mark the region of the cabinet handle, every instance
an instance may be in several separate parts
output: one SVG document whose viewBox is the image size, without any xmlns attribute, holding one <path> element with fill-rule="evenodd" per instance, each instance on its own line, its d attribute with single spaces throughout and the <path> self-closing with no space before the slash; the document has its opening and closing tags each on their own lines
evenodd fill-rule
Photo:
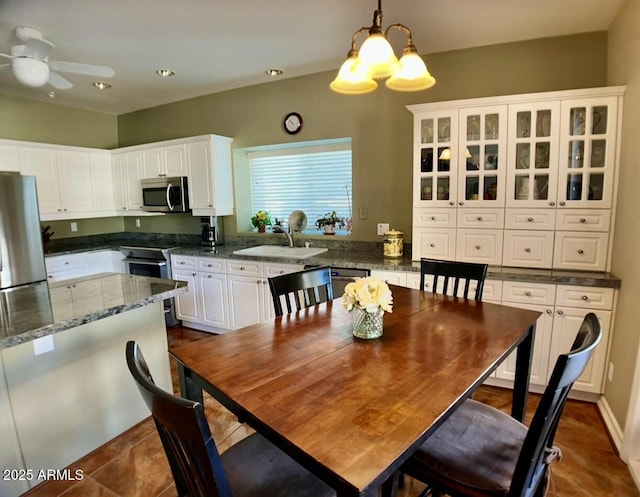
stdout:
<svg viewBox="0 0 640 497">
<path fill-rule="evenodd" d="M 476 250 L 480 250 L 481 248 L 481 246 L 479 245 L 477 245 L 475 246 Z"/>
<path fill-rule="evenodd" d="M 209 204 L 209 207 L 212 208 L 213 206 L 213 204 Z"/>
<path fill-rule="evenodd" d="M 432 216 L 431 219 L 433 221 L 437 220 L 436 219 L 436 216 Z"/>
<path fill-rule="evenodd" d="M 584 218 L 580 218 L 579 222 L 581 223 L 585 223 L 586 221 L 586 219 Z"/>
<path fill-rule="evenodd" d="M 526 220 L 529 222 L 533 222 L 534 220 L 534 218 L 530 217 Z"/>
<path fill-rule="evenodd" d="M 210 275 L 206 276 L 210 279 L 212 278 L 212 275 Z"/>
<path fill-rule="evenodd" d="M 546 309 L 546 313 L 549 315 L 551 315 L 553 311 L 550 309 Z"/>
<path fill-rule="evenodd" d="M 531 249 L 530 248 L 525 248 L 524 250 L 526 253 L 530 253 L 531 251 Z"/>
<path fill-rule="evenodd" d="M 242 271 L 246 270 L 245 269 L 244 265 L 243 267 L 242 265 L 239 269 Z"/>
<path fill-rule="evenodd" d="M 456 205 L 455 204 L 455 202 L 451 201 L 448 203 L 452 206 Z"/>
<path fill-rule="evenodd" d="M 577 253 L 581 255 L 584 254 L 584 250 L 582 249 L 578 249 Z"/>
<path fill-rule="evenodd" d="M 482 216 L 478 216 L 477 219 L 478 221 L 482 221 L 483 219 L 483 217 Z"/>
<path fill-rule="evenodd" d="M 186 262 L 184 261 L 179 261 L 178 263 L 182 265 L 186 264 Z"/>
<path fill-rule="evenodd" d="M 566 204 L 567 203 L 563 201 L 558 204 L 561 206 L 565 206 Z"/>
<path fill-rule="evenodd" d="M 560 315 L 562 315 L 565 313 L 560 309 L 556 312 Z"/>
<path fill-rule="evenodd" d="M 555 206 L 555 202 L 554 201 L 550 201 L 552 202 L 549 202 L 550 207 L 551 206 Z"/>
<path fill-rule="evenodd" d="M 464 202 L 460 201 L 459 204 L 461 206 L 465 205 L 464 204 Z"/>
<path fill-rule="evenodd" d="M 61 212 L 61 209 L 59 208 L 56 210 L 59 212 Z"/>
<path fill-rule="evenodd" d="M 284 270 L 280 270 L 279 273 L 281 275 L 285 274 L 285 271 Z"/>
<path fill-rule="evenodd" d="M 197 273 L 193 272 L 195 273 L 192 273 L 192 276 L 195 277 L 197 276 Z"/>
<path fill-rule="evenodd" d="M 526 291 L 525 294 L 527 297 L 531 297 L 532 293 L 530 291 Z"/>
<path fill-rule="evenodd" d="M 431 242 L 430 247 L 434 248 L 436 246 L 434 245 L 436 244 L 432 243 Z"/>
<path fill-rule="evenodd" d="M 590 298 L 586 295 L 582 295 L 582 297 L 581 297 L 583 301 L 588 301 L 589 299 Z"/>
<path fill-rule="evenodd" d="M 67 265 L 70 263 L 67 261 L 65 261 L 64 264 Z"/>
<path fill-rule="evenodd" d="M 259 285 L 262 284 L 262 280 L 257 280 L 257 282 L 255 282 Z"/>
</svg>

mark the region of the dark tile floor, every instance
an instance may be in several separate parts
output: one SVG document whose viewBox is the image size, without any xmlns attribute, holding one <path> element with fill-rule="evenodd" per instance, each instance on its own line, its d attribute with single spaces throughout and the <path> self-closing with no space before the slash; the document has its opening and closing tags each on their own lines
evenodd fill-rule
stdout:
<svg viewBox="0 0 640 497">
<path fill-rule="evenodd" d="M 72 465 L 72 469 L 81 468 L 86 478 L 78 482 L 53 481 L 42 484 L 24 495 L 30 497 L 175 497 L 176 493 L 166 459 L 153 423 L 147 419 Z M 564 456 L 561 462 L 554 462 L 549 497 L 640 497 L 625 464 L 616 455 L 595 405 L 571 400 L 567 403 L 555 442 L 562 448 Z M 250 429 L 237 423 L 234 417 L 212 399 L 206 398 L 205 407 L 214 437 L 222 451 L 248 434 Z M 510 392 L 483 386 L 476 394 L 474 398 L 506 410 L 510 407 Z M 207 334 L 184 328 L 174 328 L 169 331 L 169 347 L 208 336 Z M 422 487 L 419 483 L 409 479 L 401 495 L 405 497 L 417 495 Z M 529 413 L 535 408 L 537 397 L 532 395 L 529 402 Z M 175 365 L 172 364 L 175 385 Z"/>
</svg>

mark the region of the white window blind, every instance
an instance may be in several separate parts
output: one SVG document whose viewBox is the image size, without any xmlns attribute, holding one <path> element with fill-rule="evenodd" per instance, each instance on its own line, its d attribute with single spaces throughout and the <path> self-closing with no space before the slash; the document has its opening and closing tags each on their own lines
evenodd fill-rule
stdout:
<svg viewBox="0 0 640 497">
<path fill-rule="evenodd" d="M 328 212 L 336 211 L 339 217 L 345 218 L 351 216 L 352 156 L 349 144 L 348 150 L 343 145 L 336 150 L 320 150 L 312 148 L 305 150 L 272 150 L 268 152 L 253 152 L 248 155 L 251 165 L 251 195 L 252 211 L 264 210 L 269 212 L 273 223 L 277 219 L 286 221 L 293 210 L 302 210 L 308 215 L 308 231 L 313 230 L 314 221 Z"/>
</svg>

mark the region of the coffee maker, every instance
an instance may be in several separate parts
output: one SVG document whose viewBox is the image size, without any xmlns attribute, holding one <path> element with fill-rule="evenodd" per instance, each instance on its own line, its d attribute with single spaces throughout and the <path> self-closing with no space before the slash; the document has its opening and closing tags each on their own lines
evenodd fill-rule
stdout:
<svg viewBox="0 0 640 497">
<path fill-rule="evenodd" d="M 202 228 L 201 237 L 201 245 L 209 247 L 215 247 L 223 244 L 223 239 L 217 216 L 211 216 L 207 217 L 201 217 Z"/>
</svg>

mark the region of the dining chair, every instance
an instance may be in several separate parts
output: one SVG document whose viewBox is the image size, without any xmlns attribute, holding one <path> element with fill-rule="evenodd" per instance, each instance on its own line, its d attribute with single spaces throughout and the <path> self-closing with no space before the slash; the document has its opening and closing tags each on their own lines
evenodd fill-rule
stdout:
<svg viewBox="0 0 640 497">
<path fill-rule="evenodd" d="M 560 449 L 552 444 L 567 397 L 573 384 L 583 372 L 602 335 L 600 323 L 594 313 L 588 313 L 584 319 L 569 353 L 560 355 L 557 360 L 548 384 L 535 411 L 529 428 L 497 409 L 470 399 L 466 400 L 417 450 L 400 469 L 405 473 L 429 486 L 420 496 L 429 495 L 440 497 L 443 493 L 454 497 L 543 497 L 548 490 L 550 465 L 554 459 L 562 457 Z M 386 486 L 385 497 L 394 494 L 390 486 Z"/>
<path fill-rule="evenodd" d="M 431 290 L 434 293 L 448 294 L 468 299 L 472 282 L 476 281 L 476 286 L 474 298 L 477 302 L 481 300 L 484 287 L 484 283 L 488 268 L 488 264 L 450 261 L 422 258 L 420 261 L 420 288 L 425 289 L 426 275 L 433 275 L 433 282 Z M 462 295 L 458 292 L 462 289 Z"/>
<path fill-rule="evenodd" d="M 213 439 L 202 404 L 173 395 L 156 386 L 138 344 L 132 340 L 126 343 L 126 362 L 141 394 L 152 415 L 172 472 L 178 495 L 182 497 L 245 497 L 268 496 L 325 497 L 335 496 L 336 492 L 256 432 L 220 454 Z"/>
<path fill-rule="evenodd" d="M 333 300 L 333 289 L 331 279 L 331 271 L 329 267 L 323 266 L 305 269 L 300 271 L 276 276 L 268 279 L 273 301 L 276 316 L 281 316 L 284 314 L 282 302 L 284 300 L 288 314 L 293 311 L 292 300 L 295 305 L 296 310 L 312 306 L 322 302 Z"/>
</svg>

